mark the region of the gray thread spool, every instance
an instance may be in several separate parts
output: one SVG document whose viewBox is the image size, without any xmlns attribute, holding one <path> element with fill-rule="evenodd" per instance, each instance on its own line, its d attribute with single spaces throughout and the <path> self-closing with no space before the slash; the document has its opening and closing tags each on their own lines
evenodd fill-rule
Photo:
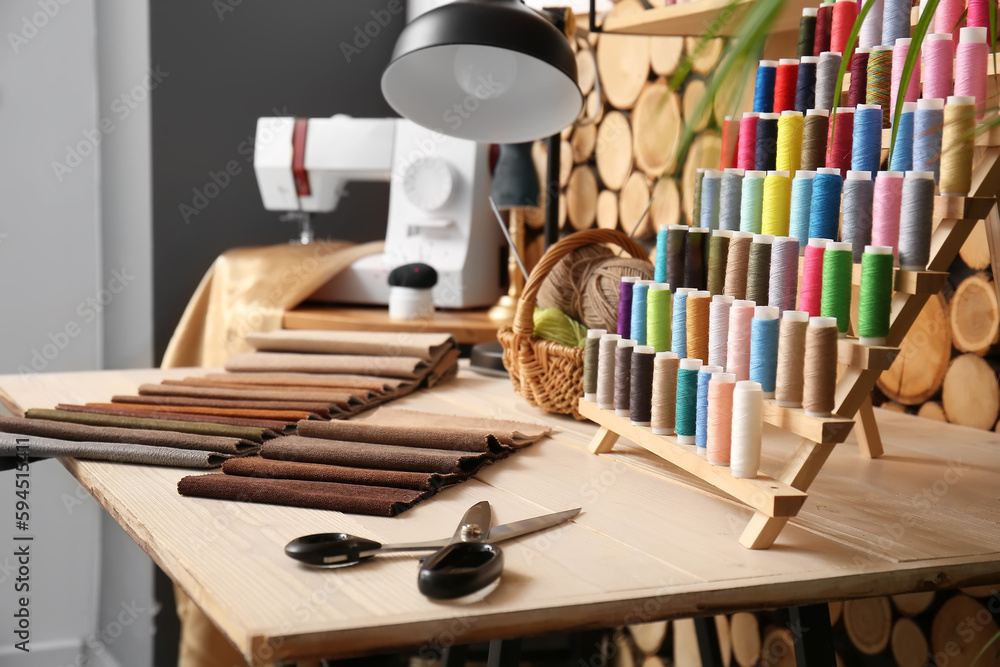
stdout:
<svg viewBox="0 0 1000 667">
<path fill-rule="evenodd" d="M 742 192 L 742 184 L 744 173 L 743 169 L 728 168 L 723 173 L 720 188 L 719 229 L 725 230 L 738 231 L 740 227 Z"/>
<path fill-rule="evenodd" d="M 721 172 L 713 169 L 706 169 L 702 182 L 701 193 L 700 227 L 711 229 L 719 229 L 720 209 Z"/>
<path fill-rule="evenodd" d="M 617 341 L 621 339 L 620 334 L 604 334 L 601 339 L 599 350 L 598 365 L 597 400 L 599 409 L 614 409 L 615 366 Z"/>
<path fill-rule="evenodd" d="M 617 342 L 615 358 L 614 387 L 614 406 L 616 416 L 626 417 L 630 415 L 629 405 L 631 390 L 630 385 L 632 356 L 636 341 L 629 339 L 622 339 Z"/>
<path fill-rule="evenodd" d="M 635 346 L 632 358 L 630 388 L 630 420 L 633 425 L 650 426 L 651 422 L 652 398 L 652 389 L 655 349 L 650 346 Z"/>
<path fill-rule="evenodd" d="M 929 258 L 935 183 L 933 177 L 933 172 L 925 171 L 912 171 L 905 174 L 903 185 L 898 254 L 901 269 L 922 271 L 926 270 Z"/>
<path fill-rule="evenodd" d="M 814 109 L 832 110 L 837 77 L 841 66 L 842 57 L 840 53 L 834 52 L 823 52 L 819 57 L 817 68 L 816 95 Z"/>
<path fill-rule="evenodd" d="M 584 362 L 584 400 L 594 403 L 597 399 L 597 385 L 600 345 L 600 339 L 608 332 L 603 329 L 590 329 L 587 333 L 587 338 L 585 343 Z"/>
<path fill-rule="evenodd" d="M 842 241 L 852 243 L 854 263 L 860 263 L 865 246 L 871 244 L 874 185 L 870 172 L 864 171 L 848 171 L 843 190 L 843 202 Z"/>
<path fill-rule="evenodd" d="M 791 237 L 776 237 L 772 245 L 771 256 L 770 274 L 768 284 L 768 305 L 779 307 L 779 313 L 788 310 L 794 310 L 796 302 L 799 256 L 799 243 L 797 238 Z"/>
</svg>

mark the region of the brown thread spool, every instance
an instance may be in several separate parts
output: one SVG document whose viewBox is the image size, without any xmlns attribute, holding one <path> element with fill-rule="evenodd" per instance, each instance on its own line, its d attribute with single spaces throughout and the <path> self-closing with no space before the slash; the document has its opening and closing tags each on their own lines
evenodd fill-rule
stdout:
<svg viewBox="0 0 1000 667">
<path fill-rule="evenodd" d="M 733 233 L 730 241 L 726 267 L 726 273 L 724 289 L 724 294 L 739 300 L 745 300 L 749 253 L 753 237 L 753 232 L 738 231 Z"/>
<path fill-rule="evenodd" d="M 809 312 L 786 310 L 782 315 L 779 332 L 775 398 L 778 405 L 783 407 L 802 408 L 806 338 L 809 320 Z"/>
<path fill-rule="evenodd" d="M 815 417 L 830 417 L 835 405 L 835 394 L 838 341 L 839 335 L 836 317 L 811 317 L 806 332 L 804 370 L 803 407 L 807 415 Z"/>
<path fill-rule="evenodd" d="M 940 191 L 942 195 L 968 196 L 972 185 L 972 165 L 976 116 L 977 110 L 975 97 L 967 96 L 950 96 L 944 109 L 944 118 L 942 134 L 942 147 L 940 169 Z"/>
<path fill-rule="evenodd" d="M 636 344 L 636 340 L 622 339 L 617 342 L 615 365 L 614 394 L 614 406 L 616 416 L 626 417 L 630 415 L 629 403 L 630 397 L 631 364 L 633 351 Z"/>
<path fill-rule="evenodd" d="M 707 289 L 713 295 L 723 295 L 729 247 L 733 232 L 729 230 L 713 230 L 709 243 L 708 276 Z"/>
<path fill-rule="evenodd" d="M 651 424 L 653 433 L 659 435 L 673 435 L 675 430 L 675 421 L 677 374 L 679 366 L 679 356 L 673 352 L 666 351 L 656 353 L 654 361 L 652 387 L 651 412 Z"/>
<path fill-rule="evenodd" d="M 633 425 L 644 426 L 651 426 L 651 418 L 653 367 L 655 349 L 650 346 L 635 346 L 632 356 L 630 390 L 630 420 Z"/>
<path fill-rule="evenodd" d="M 708 291 L 703 290 L 691 292 L 687 295 L 686 308 L 686 331 L 687 357 L 705 360 L 708 359 L 708 344 L 711 295 Z"/>
<path fill-rule="evenodd" d="M 745 299 L 753 301 L 759 306 L 768 306 L 769 290 L 769 281 L 772 245 L 775 237 L 773 235 L 755 234 L 752 241 L 749 252 Z"/>
<path fill-rule="evenodd" d="M 803 129 L 802 158 L 802 170 L 814 170 L 825 166 L 829 127 L 829 111 L 822 109 L 811 109 L 806 112 Z"/>
</svg>

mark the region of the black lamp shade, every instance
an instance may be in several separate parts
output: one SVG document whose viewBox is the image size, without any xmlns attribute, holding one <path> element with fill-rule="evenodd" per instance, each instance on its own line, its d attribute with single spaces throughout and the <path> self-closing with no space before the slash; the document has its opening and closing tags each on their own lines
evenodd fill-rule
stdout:
<svg viewBox="0 0 1000 667">
<path fill-rule="evenodd" d="M 481 142 L 519 143 L 551 135 L 573 123 L 583 106 L 583 97 L 576 83 L 577 73 L 575 59 L 567 39 L 551 22 L 518 0 L 461 0 L 434 9 L 414 19 L 402 32 L 396 44 L 392 60 L 382 76 L 383 95 L 396 112 L 418 124 L 447 135 Z"/>
</svg>

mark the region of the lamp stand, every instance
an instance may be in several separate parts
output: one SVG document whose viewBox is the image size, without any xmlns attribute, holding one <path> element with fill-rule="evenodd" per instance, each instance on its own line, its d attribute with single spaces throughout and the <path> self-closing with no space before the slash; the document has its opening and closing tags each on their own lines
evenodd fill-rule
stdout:
<svg viewBox="0 0 1000 667">
<path fill-rule="evenodd" d="M 509 220 L 508 225 L 512 247 L 508 257 L 508 272 L 509 288 L 507 294 L 501 296 L 497 303 L 491 308 L 488 314 L 492 321 L 507 324 L 512 322 L 520 296 L 524 288 L 525 280 L 515 257 L 515 252 L 520 256 L 524 257 L 524 210 L 520 208 L 511 208 L 509 212 Z"/>
</svg>

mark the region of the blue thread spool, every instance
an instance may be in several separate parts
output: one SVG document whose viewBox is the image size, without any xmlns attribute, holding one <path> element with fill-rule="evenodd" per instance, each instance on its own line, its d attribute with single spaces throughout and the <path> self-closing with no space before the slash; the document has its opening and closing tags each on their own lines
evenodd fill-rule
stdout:
<svg viewBox="0 0 1000 667">
<path fill-rule="evenodd" d="M 722 172 L 714 169 L 706 169 L 702 183 L 700 221 L 700 227 L 712 230 L 719 229 L 721 184 Z"/>
<path fill-rule="evenodd" d="M 935 183 L 940 180 L 940 158 L 942 143 L 942 136 L 944 117 L 944 99 L 919 99 L 914 114 L 914 137 L 912 161 L 913 171 L 930 171 L 934 173 Z"/>
<path fill-rule="evenodd" d="M 841 198 L 843 186 L 843 180 L 839 169 L 830 167 L 818 168 L 814 180 L 810 211 L 809 238 L 820 238 L 836 240 L 839 223 Z"/>
<path fill-rule="evenodd" d="M 699 371 L 702 365 L 702 359 L 681 359 L 678 370 L 675 423 L 676 438 L 679 444 L 695 445 L 696 433 L 696 424 L 698 377 Z"/>
<path fill-rule="evenodd" d="M 671 337 L 671 351 L 677 354 L 679 358 L 683 359 L 687 357 L 686 327 L 686 302 L 687 296 L 690 292 L 697 291 L 693 288 L 679 288 L 674 291 L 672 310 Z"/>
<path fill-rule="evenodd" d="M 669 226 L 664 224 L 659 226 L 657 234 L 654 274 L 654 282 L 661 283 L 666 282 L 666 277 L 667 273 L 666 269 L 667 247 L 668 232 Z"/>
<path fill-rule="evenodd" d="M 761 60 L 757 70 L 754 96 L 753 111 L 760 113 L 769 113 L 773 112 L 774 93 L 776 77 L 777 61 L 771 60 Z"/>
<path fill-rule="evenodd" d="M 893 146 L 889 169 L 891 171 L 913 171 L 914 116 L 916 106 L 916 102 L 904 102 L 897 129 L 896 141 Z"/>
<path fill-rule="evenodd" d="M 751 324 L 750 379 L 761 384 L 765 398 L 773 398 L 775 393 L 777 363 L 778 323 L 779 311 L 777 307 L 769 306 L 756 306 Z"/>
<path fill-rule="evenodd" d="M 709 382 L 714 373 L 720 373 L 725 370 L 720 366 L 714 365 L 704 365 L 699 368 L 697 383 L 696 412 L 696 431 L 695 438 L 698 455 L 706 455 L 707 438 L 708 394 Z"/>
<path fill-rule="evenodd" d="M 763 186 L 766 175 L 765 171 L 750 170 L 745 172 L 742 184 L 740 221 L 740 231 L 761 234 L 763 210 Z"/>
<path fill-rule="evenodd" d="M 639 280 L 634 283 L 632 294 L 632 308 L 630 326 L 630 339 L 635 340 L 637 345 L 646 345 L 647 323 L 646 324 L 647 310 L 647 300 L 648 290 L 653 281 L 647 280 Z"/>
<path fill-rule="evenodd" d="M 817 172 L 809 170 L 798 170 L 792 183 L 790 211 L 790 219 L 789 236 L 793 237 L 798 239 L 800 250 L 808 243 L 809 233 L 811 202 L 813 191 L 814 180 Z"/>
<path fill-rule="evenodd" d="M 856 107 L 853 127 L 851 169 L 857 171 L 878 171 L 881 163 L 881 144 L 883 111 L 881 106 L 877 104 L 861 104 Z"/>
</svg>

